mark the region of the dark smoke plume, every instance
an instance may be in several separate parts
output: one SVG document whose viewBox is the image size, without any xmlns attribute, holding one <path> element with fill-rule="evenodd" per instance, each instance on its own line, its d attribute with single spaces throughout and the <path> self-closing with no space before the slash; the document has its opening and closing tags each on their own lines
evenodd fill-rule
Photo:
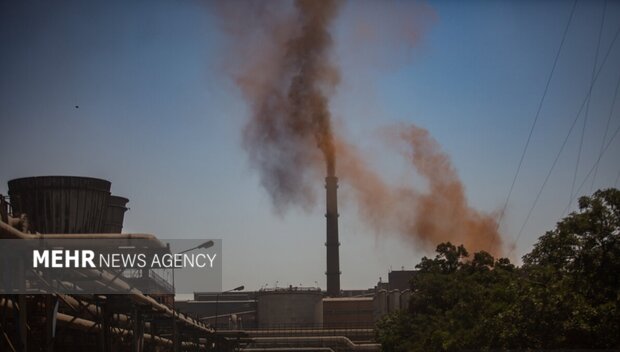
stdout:
<svg viewBox="0 0 620 352">
<path fill-rule="evenodd" d="M 249 155 L 251 164 L 259 170 L 262 184 L 268 191 L 277 209 L 281 211 L 292 202 L 309 206 L 314 203 L 314 195 L 311 189 L 316 179 L 312 173 L 318 171 L 317 163 L 324 165 L 322 174 L 335 175 L 335 156 L 330 114 L 327 95 L 333 91 L 339 80 L 338 72 L 328 58 L 332 39 L 328 29 L 338 10 L 339 2 L 331 0 L 297 0 L 292 9 L 275 8 L 285 3 L 235 2 L 238 7 L 225 5 L 220 10 L 225 14 L 229 24 L 240 20 L 239 25 L 248 25 L 246 21 L 259 21 L 253 26 L 247 26 L 247 33 L 238 28 L 228 29 L 235 37 L 241 50 L 247 50 L 248 45 L 253 47 L 241 56 L 250 62 L 243 63 L 234 73 L 235 80 L 251 104 L 252 116 L 244 131 L 244 145 Z M 249 41 L 261 42 L 259 47 Z"/>
<path fill-rule="evenodd" d="M 429 248 L 445 241 L 461 244 L 472 250 L 486 250 L 496 255 L 501 253 L 501 241 L 493 215 L 479 212 L 468 205 L 464 188 L 449 158 L 426 130 L 413 126 L 398 126 L 391 129 L 392 139 L 406 146 L 406 157 L 418 174 L 426 180 L 429 186 L 425 193 L 410 186 L 389 184 L 369 166 L 362 153 L 332 130 L 328 98 L 339 82 L 339 72 L 330 59 L 331 38 L 330 27 L 339 9 L 340 1 L 297 0 L 291 8 L 281 8 L 282 2 L 228 2 L 219 9 L 227 33 L 234 36 L 234 57 L 241 59 L 231 66 L 233 77 L 249 103 L 252 115 L 244 131 L 244 145 L 249 155 L 251 164 L 259 171 L 261 182 L 271 196 L 276 209 L 281 212 L 289 205 L 300 205 L 308 207 L 315 202 L 314 186 L 322 182 L 326 169 L 328 175 L 335 175 L 336 159 L 338 159 L 338 177 L 352 190 L 363 220 L 377 232 L 399 233 Z M 407 31 L 408 38 L 419 38 Z M 384 20 L 381 25 L 390 26 Z"/>
</svg>

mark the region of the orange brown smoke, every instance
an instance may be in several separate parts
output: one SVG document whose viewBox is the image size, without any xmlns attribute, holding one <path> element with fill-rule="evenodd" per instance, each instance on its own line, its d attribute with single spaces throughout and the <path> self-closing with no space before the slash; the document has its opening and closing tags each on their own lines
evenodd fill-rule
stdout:
<svg viewBox="0 0 620 352">
<path fill-rule="evenodd" d="M 501 253 L 501 241 L 493 215 L 479 212 L 468 205 L 463 186 L 449 158 L 426 130 L 413 126 L 399 126 L 390 133 L 408 148 L 406 154 L 414 169 L 429 183 L 428 192 L 421 192 L 410 186 L 388 184 L 378 173 L 374 172 L 354 146 L 332 131 L 328 98 L 339 81 L 339 71 L 332 63 L 329 55 L 332 42 L 329 30 L 341 3 L 337 1 L 296 0 L 293 8 L 276 8 L 268 2 L 246 1 L 219 9 L 227 32 L 234 36 L 235 56 L 243 58 L 233 69 L 232 75 L 250 106 L 252 115 L 244 130 L 244 144 L 252 164 L 259 172 L 262 184 L 268 192 L 277 211 L 282 212 L 289 205 L 310 206 L 315 202 L 314 185 L 321 182 L 327 165 L 327 175 L 335 175 L 335 162 L 338 158 L 338 173 L 343 183 L 351 187 L 363 220 L 378 232 L 399 233 L 430 248 L 445 240 L 464 245 L 471 250 L 485 250 L 496 255 Z M 232 23 L 238 23 L 243 27 L 237 28 Z"/>
<path fill-rule="evenodd" d="M 479 212 L 468 205 L 464 188 L 449 158 L 426 130 L 412 125 L 400 125 L 391 129 L 390 133 L 398 144 L 406 147 L 406 156 L 414 170 L 428 182 L 428 191 L 422 192 L 406 185 L 394 185 L 386 183 L 379 174 L 372 170 L 354 146 L 337 142 L 337 154 L 341 179 L 352 187 L 362 218 L 378 232 L 399 233 L 432 251 L 438 243 L 449 241 L 456 244 L 464 244 L 467 249 L 476 251 L 484 250 L 494 255 L 500 255 L 502 251 L 501 237 L 497 229 L 496 215 Z"/>
</svg>

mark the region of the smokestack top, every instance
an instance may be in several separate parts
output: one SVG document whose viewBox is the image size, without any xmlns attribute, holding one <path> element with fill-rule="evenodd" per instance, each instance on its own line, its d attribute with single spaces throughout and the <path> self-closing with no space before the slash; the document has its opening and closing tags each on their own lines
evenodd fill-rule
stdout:
<svg viewBox="0 0 620 352">
<path fill-rule="evenodd" d="M 327 176 L 330 177 L 335 177 L 335 161 L 333 157 L 334 156 L 328 156 L 327 161 Z"/>
</svg>

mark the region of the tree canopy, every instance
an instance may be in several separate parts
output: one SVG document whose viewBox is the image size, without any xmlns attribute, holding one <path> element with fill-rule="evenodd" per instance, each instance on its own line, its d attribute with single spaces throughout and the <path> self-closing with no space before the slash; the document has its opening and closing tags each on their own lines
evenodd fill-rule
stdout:
<svg viewBox="0 0 620 352">
<path fill-rule="evenodd" d="M 506 258 L 496 259 L 484 251 L 469 254 L 466 248 L 449 243 L 438 244 L 435 258 L 424 257 L 416 267 L 418 272 L 411 281 L 412 295 L 408 311 L 400 311 L 384 317 L 377 325 L 377 336 L 385 351 L 441 351 L 511 349 L 571 349 L 620 348 L 620 190 L 608 189 L 595 192 L 592 196 L 579 198 L 579 209 L 557 223 L 556 228 L 540 237 L 531 252 L 525 255 L 522 267 L 516 267 Z"/>
</svg>

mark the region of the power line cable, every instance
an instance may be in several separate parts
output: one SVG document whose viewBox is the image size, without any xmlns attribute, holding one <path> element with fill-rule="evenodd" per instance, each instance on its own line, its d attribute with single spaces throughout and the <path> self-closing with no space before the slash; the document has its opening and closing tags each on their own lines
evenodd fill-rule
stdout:
<svg viewBox="0 0 620 352">
<path fill-rule="evenodd" d="M 606 139 L 609 127 L 613 115 L 614 107 L 615 109 L 615 104 L 618 98 L 618 94 L 620 90 L 620 75 L 619 75 L 616 86 L 610 110 L 608 116 L 602 141 L 601 146 L 599 153 L 599 157 L 602 154 Z M 593 190 L 594 182 L 598 169 L 598 164 L 594 171 L 591 187 L 591 191 Z M 618 179 L 613 185 L 616 186 Z M 620 170 L 618 175 L 620 178 Z"/>
<path fill-rule="evenodd" d="M 504 205 L 497 221 L 497 225 L 496 230 L 498 230 L 500 226 L 519 174 L 535 128 L 539 119 L 543 104 L 546 98 L 549 88 L 552 79 L 557 66 L 558 61 L 564 45 L 570 25 L 573 19 L 576 6 L 578 0 L 574 0 L 572 6 L 568 20 L 564 29 L 560 44 L 556 53 L 551 70 L 546 82 L 541 99 L 540 99 L 536 113 L 533 121 L 524 147 L 514 176 Z"/>
<path fill-rule="evenodd" d="M 584 116 L 581 133 L 579 145 L 573 177 L 570 194 L 569 201 L 569 206 L 571 203 L 571 199 L 573 198 L 575 185 L 577 178 L 583 146 L 584 139 L 587 122 L 589 115 L 590 103 L 592 99 L 591 93 L 586 104 L 585 114 Z M 605 17 L 607 2 L 605 1 L 603 6 L 603 10 L 600 23 L 596 48 L 594 61 L 592 69 L 591 78 L 593 81 L 596 70 L 597 65 L 601 39 Z M 593 89 L 594 84 L 591 84 L 590 89 Z"/>
<path fill-rule="evenodd" d="M 579 118 L 591 94 L 592 87 L 597 80 L 603 68 L 620 33 L 620 26 L 615 34 L 611 43 L 607 51 L 602 63 L 589 87 L 588 92 L 582 103 L 578 112 L 574 119 L 564 140 L 559 151 L 558 152 L 538 192 L 532 205 L 529 210 L 527 215 L 520 229 L 517 237 L 514 242 L 516 244 L 520 238 L 527 223 L 528 223 L 532 213 L 539 200 L 542 193 L 558 161 Z M 514 250 L 514 246 L 511 251 Z"/>
<path fill-rule="evenodd" d="M 615 89 L 615 90 L 610 110 L 604 131 L 604 134 L 601 143 L 601 147 L 599 153 L 602 151 L 607 135 L 609 127 L 612 117 L 620 86 L 620 75 Z M 591 187 L 591 191 L 593 190 L 598 170 L 598 165 L 595 170 L 593 175 Z"/>
<path fill-rule="evenodd" d="M 620 131 L 620 126 L 618 126 L 612 136 L 608 143 L 605 146 L 602 153 L 600 153 L 596 161 L 590 170 L 581 183 L 579 187 L 575 193 L 575 195 L 572 200 L 571 198 L 571 203 L 584 185 L 587 180 L 589 177 L 594 171 L 598 166 L 603 155 L 607 150 L 617 136 Z M 566 212 L 568 208 L 568 207 L 563 211 Z"/>
<path fill-rule="evenodd" d="M 605 130 L 600 150 L 598 156 L 599 160 L 601 158 L 604 151 L 605 142 L 606 140 L 607 134 L 613 113 L 614 109 L 615 103 L 617 99 L 620 86 L 620 75 L 619 75 L 615 89 L 614 95 L 612 99 L 612 103 Z M 570 197 L 569 203 L 562 213 L 562 217 L 564 217 L 569 209 L 574 199 L 574 195 L 578 194 L 578 192 L 574 192 L 576 193 Z M 595 176 L 598 169 L 599 163 L 596 163 L 594 171 L 593 181 Z M 592 188 L 590 192 L 592 194 Z M 620 171 L 619 174 L 620 176 Z"/>
</svg>

